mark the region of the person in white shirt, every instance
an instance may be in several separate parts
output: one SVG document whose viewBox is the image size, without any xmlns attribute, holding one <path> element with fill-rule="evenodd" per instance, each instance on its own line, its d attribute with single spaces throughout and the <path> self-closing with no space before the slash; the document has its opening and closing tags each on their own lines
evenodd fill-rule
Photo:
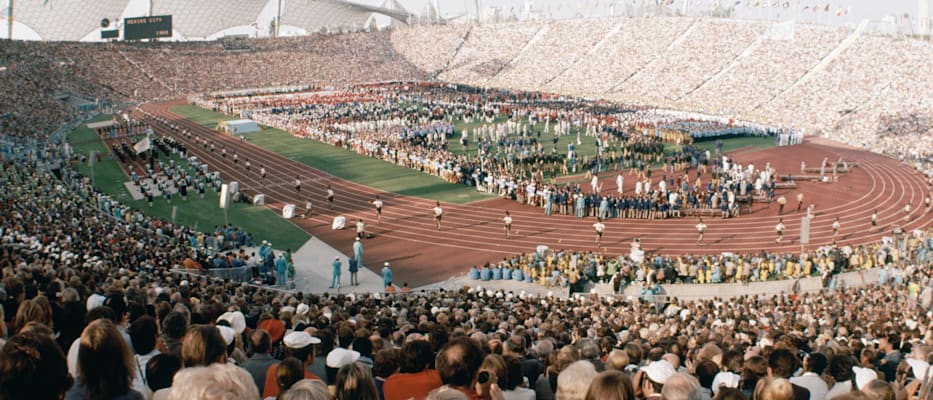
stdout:
<svg viewBox="0 0 933 400">
<path fill-rule="evenodd" d="M 841 224 L 839 220 L 839 217 L 837 217 L 832 225 L 833 231 L 833 243 L 835 243 L 837 239 L 839 231 L 841 227 Z"/>
<path fill-rule="evenodd" d="M 621 195 L 623 192 L 623 188 L 624 178 L 623 176 L 620 172 L 617 176 L 616 180 L 617 188 L 617 193 Z"/>
<path fill-rule="evenodd" d="M 512 218 L 510 215 L 509 211 L 505 210 L 505 215 L 503 219 L 504 225 L 504 227 L 506 234 L 507 239 L 510 238 L 512 223 Z"/>
<path fill-rule="evenodd" d="M 793 377 L 789 379 L 791 383 L 808 389 L 810 393 L 810 400 L 825 400 L 828 392 L 829 388 L 826 382 L 821 376 L 827 366 L 827 357 L 821 353 L 815 352 L 804 356 L 802 369 L 803 373 L 799 376 Z"/>
<path fill-rule="evenodd" d="M 596 245 L 598 248 L 601 244 L 601 240 L 605 227 L 605 225 L 600 217 L 597 221 L 593 226 L 596 232 Z"/>
<path fill-rule="evenodd" d="M 783 238 L 783 231 L 785 227 L 783 223 L 783 218 L 779 218 L 779 223 L 775 226 L 776 234 L 777 234 L 776 243 L 780 244 L 782 242 Z"/>
<path fill-rule="evenodd" d="M 328 203 L 329 209 L 333 210 L 334 196 L 334 190 L 333 190 L 331 185 L 328 185 L 326 192 L 326 199 Z"/>
<path fill-rule="evenodd" d="M 904 208 L 905 217 L 904 215 L 904 222 L 909 221 L 910 217 L 911 208 L 911 204 L 909 201 Z"/>
<path fill-rule="evenodd" d="M 436 225 L 436 229 L 439 230 L 441 229 L 441 222 L 442 218 L 443 210 L 440 205 L 439 200 L 438 202 L 437 200 L 436 205 L 433 209 L 434 213 L 434 218 Z"/>
<path fill-rule="evenodd" d="M 366 226 L 362 219 L 363 218 L 359 218 L 356 224 L 356 229 L 357 237 L 362 238 L 360 239 L 365 238 L 365 226 Z"/>
<path fill-rule="evenodd" d="M 305 207 L 305 212 L 302 216 L 302 218 L 307 218 L 311 215 L 312 209 L 312 203 L 310 198 L 306 200 Z"/>
<path fill-rule="evenodd" d="M 696 226 L 697 231 L 698 233 L 698 237 L 697 244 L 701 244 L 702 243 L 707 226 L 703 221 L 702 216 L 699 220 L 699 222 Z"/>
<path fill-rule="evenodd" d="M 301 183 L 300 176 L 296 176 L 295 183 L 294 181 L 295 189 L 296 193 L 300 193 L 301 187 Z"/>
<path fill-rule="evenodd" d="M 384 204 L 382 200 L 380 198 L 377 194 L 375 199 L 372 203 L 375 209 L 377 218 L 377 222 L 381 222 L 381 220 L 382 208 Z"/>
<path fill-rule="evenodd" d="M 871 223 L 873 228 L 877 227 L 877 209 L 874 209 L 872 214 L 871 217 Z"/>
</svg>

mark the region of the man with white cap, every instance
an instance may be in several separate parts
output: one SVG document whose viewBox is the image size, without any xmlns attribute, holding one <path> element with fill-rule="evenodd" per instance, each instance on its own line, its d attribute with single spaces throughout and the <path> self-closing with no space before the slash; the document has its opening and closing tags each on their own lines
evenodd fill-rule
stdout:
<svg viewBox="0 0 933 400">
<path fill-rule="evenodd" d="M 315 356 L 314 345 L 321 343 L 321 340 L 303 331 L 291 332 L 283 338 L 283 342 L 286 348 L 286 355 L 297 358 L 303 363 L 305 379 L 315 379 L 320 380 L 321 378 L 309 372 L 308 368 L 314 361 Z M 279 393 L 278 386 L 276 382 L 276 372 L 278 367 L 278 363 L 269 367 L 266 374 L 265 384 L 262 394 L 263 398 L 272 397 L 277 397 Z"/>
<path fill-rule="evenodd" d="M 237 365 L 237 360 L 232 357 L 233 352 L 236 348 L 234 345 L 236 337 L 236 333 L 233 328 L 225 325 L 218 325 L 216 326 L 225 342 L 226 346 L 227 364 Z"/>
<path fill-rule="evenodd" d="M 664 360 L 652 362 L 647 366 L 642 368 L 636 375 L 635 379 L 636 387 L 635 386 L 636 394 L 640 391 L 644 399 L 658 399 L 662 398 L 661 391 L 664 385 L 671 376 L 675 374 L 675 370 L 669 362 Z"/>
<path fill-rule="evenodd" d="M 326 358 L 326 367 L 334 369 L 339 369 L 356 361 L 360 358 L 360 353 L 356 351 L 347 349 L 341 347 L 337 347 L 329 353 Z"/>
<path fill-rule="evenodd" d="M 865 368 L 854 366 L 852 369 L 857 390 L 861 390 L 867 386 L 871 381 L 878 379 L 878 373 L 874 370 L 869 368 Z"/>
</svg>

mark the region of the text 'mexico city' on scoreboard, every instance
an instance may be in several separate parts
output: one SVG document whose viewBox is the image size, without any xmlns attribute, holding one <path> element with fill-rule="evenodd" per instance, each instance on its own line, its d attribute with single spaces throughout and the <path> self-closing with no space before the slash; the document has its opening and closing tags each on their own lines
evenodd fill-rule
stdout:
<svg viewBox="0 0 933 400">
<path fill-rule="evenodd" d="M 159 38 L 172 36 L 172 15 L 164 15 L 160 16 L 136 17 L 124 19 L 124 31 L 123 40 L 133 40 Z"/>
</svg>

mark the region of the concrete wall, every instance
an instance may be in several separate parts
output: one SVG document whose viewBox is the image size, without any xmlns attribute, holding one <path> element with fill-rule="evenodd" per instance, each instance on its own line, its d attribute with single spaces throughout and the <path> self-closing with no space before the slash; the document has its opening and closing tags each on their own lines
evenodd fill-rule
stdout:
<svg viewBox="0 0 933 400">
<path fill-rule="evenodd" d="M 816 292 L 822 288 L 819 276 L 796 280 L 786 280 L 729 284 L 682 284 L 662 285 L 662 294 L 680 299 L 708 299 L 716 297 L 723 298 L 732 298 L 747 295 L 763 295 L 767 296 L 793 292 L 796 284 L 799 292 Z M 863 287 L 877 282 L 878 269 L 872 269 L 845 273 L 837 275 L 838 287 Z M 633 285 L 625 289 L 624 295 L 634 297 L 639 296 L 641 287 Z M 610 295 L 612 291 L 611 286 L 607 284 L 600 284 L 595 287 L 600 295 Z"/>
</svg>

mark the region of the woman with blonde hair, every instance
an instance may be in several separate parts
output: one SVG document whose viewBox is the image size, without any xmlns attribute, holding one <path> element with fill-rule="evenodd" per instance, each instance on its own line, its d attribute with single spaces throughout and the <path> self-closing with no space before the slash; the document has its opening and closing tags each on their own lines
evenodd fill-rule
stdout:
<svg viewBox="0 0 933 400">
<path fill-rule="evenodd" d="M 795 400 L 792 384 L 786 379 L 769 377 L 759 380 L 755 389 L 753 399 L 756 400 Z"/>
<path fill-rule="evenodd" d="M 304 379 L 291 386 L 289 390 L 280 396 L 280 400 L 331 400 L 333 397 L 328 390 L 326 385 L 321 380 L 315 379 Z"/>
<path fill-rule="evenodd" d="M 24 301 L 18 308 L 14 320 L 14 332 L 17 333 L 29 322 L 36 322 L 52 328 L 52 317 L 51 308 L 46 298 L 42 296 Z"/>
<path fill-rule="evenodd" d="M 77 384 L 66 394 L 66 400 L 143 400 L 144 396 L 131 388 L 135 373 L 133 357 L 125 340 L 112 321 L 105 319 L 99 319 L 90 323 L 84 330 L 79 339 L 78 362 L 77 368 L 78 374 Z"/>
<path fill-rule="evenodd" d="M 187 368 L 199 366 L 208 366 L 214 363 L 226 363 L 226 343 L 219 331 L 216 327 L 208 325 L 194 325 L 189 327 L 182 341 L 181 357 L 184 365 Z"/>
<path fill-rule="evenodd" d="M 338 400 L 379 400 L 378 392 L 370 370 L 362 364 L 358 362 L 353 362 L 340 368 L 337 373 L 335 387 L 335 398 Z"/>
</svg>

